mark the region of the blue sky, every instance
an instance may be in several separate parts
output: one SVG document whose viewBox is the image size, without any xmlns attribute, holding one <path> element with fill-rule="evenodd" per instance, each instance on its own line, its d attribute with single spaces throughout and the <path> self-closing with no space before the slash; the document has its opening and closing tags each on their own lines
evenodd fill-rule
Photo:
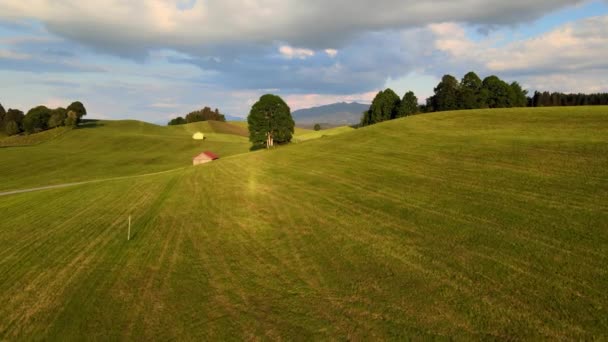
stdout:
<svg viewBox="0 0 608 342">
<path fill-rule="evenodd" d="M 204 106 L 216 107 L 226 114 L 243 117 L 260 95 L 270 92 L 280 94 L 295 109 L 341 101 L 369 102 L 378 90 L 389 86 L 399 93 L 412 89 L 423 102 L 443 74 L 450 73 L 459 78 L 470 69 L 483 76 L 494 74 L 508 80 L 517 80 L 528 89 L 585 92 L 608 91 L 608 1 L 555 0 L 549 1 L 494 1 L 466 0 L 434 3 L 405 0 L 346 1 L 253 0 L 249 1 L 193 0 L 135 0 L 127 2 L 108 0 L 85 3 L 73 0 L 33 0 L 25 4 L 20 0 L 4 0 L 0 6 L 0 100 L 3 106 L 25 110 L 39 104 L 65 106 L 74 100 L 83 100 L 92 118 L 131 118 L 160 123 Z"/>
</svg>

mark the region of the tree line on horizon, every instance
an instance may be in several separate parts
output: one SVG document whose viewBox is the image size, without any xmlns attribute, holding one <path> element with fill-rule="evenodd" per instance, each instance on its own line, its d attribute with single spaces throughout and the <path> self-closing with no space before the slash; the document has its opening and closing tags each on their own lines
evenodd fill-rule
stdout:
<svg viewBox="0 0 608 342">
<path fill-rule="evenodd" d="M 375 97 L 369 109 L 363 113 L 359 126 L 365 126 L 384 121 L 420 113 L 426 113 L 444 111 L 472 109 L 501 108 L 526 107 L 561 106 L 600 105 L 608 105 L 608 93 L 586 94 L 572 94 L 541 92 L 536 91 L 532 97 L 528 97 L 528 92 L 517 82 L 508 83 L 493 75 L 487 77 L 482 80 L 476 73 L 471 71 L 459 81 L 452 75 L 444 75 L 439 83 L 434 89 L 434 95 L 428 98 L 424 105 L 419 105 L 417 98 L 413 92 L 409 91 L 401 98 L 390 88 L 380 91 Z"/>
<path fill-rule="evenodd" d="M 7 111 L 0 103 L 0 131 L 10 136 L 23 133 L 30 134 L 62 126 L 76 127 L 87 113 L 86 109 L 80 101 L 75 101 L 66 108 L 61 107 L 52 109 L 42 105 L 32 108 L 25 115 L 22 110 L 9 108 Z"/>
<path fill-rule="evenodd" d="M 203 109 L 191 112 L 184 117 L 179 116 L 169 121 L 168 125 L 179 125 L 196 122 L 212 120 L 225 122 L 226 120 L 224 115 L 220 113 L 218 109 L 213 110 L 209 107 L 204 107 Z"/>
<path fill-rule="evenodd" d="M 534 95 L 528 98 L 528 107 L 540 107 L 563 106 L 585 106 L 608 105 L 608 93 L 600 93 L 586 94 L 580 93 L 574 94 L 572 93 L 568 94 L 557 92 L 543 92 L 535 91 Z"/>
</svg>

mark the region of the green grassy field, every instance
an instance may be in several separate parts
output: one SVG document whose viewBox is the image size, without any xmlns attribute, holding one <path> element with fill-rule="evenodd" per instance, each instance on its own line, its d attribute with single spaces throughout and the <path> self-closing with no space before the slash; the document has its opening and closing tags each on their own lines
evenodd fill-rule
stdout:
<svg viewBox="0 0 608 342">
<path fill-rule="evenodd" d="M 294 136 L 293 141 L 297 143 L 329 136 L 337 135 L 348 132 L 349 132 L 355 129 L 346 125 L 338 127 L 316 131 L 312 130 L 308 130 L 300 129 L 299 128 L 300 132 L 295 132 Z"/>
<path fill-rule="evenodd" d="M 6 139 L 19 138 L 37 141 L 37 146 L 0 148 L 0 173 L 2 177 L 0 184 L 0 191 L 104 178 L 157 172 L 191 165 L 192 157 L 206 150 L 210 150 L 222 157 L 248 152 L 250 144 L 240 128 L 223 123 L 208 122 L 166 127 L 135 121 L 106 121 L 90 122 L 82 127 L 57 136 L 53 135 L 53 130 L 22 137 L 11 137 Z M 198 131 L 204 132 L 207 138 L 204 142 L 192 140 L 192 134 Z"/>
<path fill-rule="evenodd" d="M 608 336 L 608 107 L 561 108 L 464 111 L 417 115 L 287 147 L 238 155 L 208 164 L 162 174 L 0 197 L 0 340 L 46 340 L 103 339 L 172 340 L 271 339 L 294 340 L 329 339 L 403 339 L 407 338 L 601 340 Z M 79 129 L 47 144 L 80 140 L 102 159 L 126 160 L 125 154 L 146 156 L 168 168 L 178 163 L 170 153 L 191 146 L 145 125 L 128 122 L 132 130 L 151 136 L 144 144 L 126 144 L 122 135 L 83 135 Z M 44 154 L 49 147 L 43 144 L 20 151 L 21 159 Z M 132 240 L 127 242 L 127 215 L 133 215 Z M 41 178 L 48 178 L 49 168 L 31 168 Z M 74 153 L 65 163 L 77 163 L 85 157 Z M 152 166 L 133 160 L 144 172 Z M 40 183 L 31 176 L 22 186 Z M 116 175 L 118 170 L 108 170 L 106 176 Z M 107 123 L 105 128 L 126 123 Z"/>
<path fill-rule="evenodd" d="M 58 137 L 72 130 L 68 127 L 59 127 L 52 129 L 34 134 L 28 135 L 24 134 L 7 137 L 8 136 L 0 136 L 0 148 L 5 147 L 10 147 L 27 146 L 40 144 L 49 141 Z"/>
</svg>

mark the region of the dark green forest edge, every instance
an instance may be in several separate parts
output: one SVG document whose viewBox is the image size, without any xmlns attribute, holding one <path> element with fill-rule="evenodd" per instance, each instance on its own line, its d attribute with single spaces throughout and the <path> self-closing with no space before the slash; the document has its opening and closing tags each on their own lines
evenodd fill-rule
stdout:
<svg viewBox="0 0 608 342">
<path fill-rule="evenodd" d="M 608 93 L 588 94 L 571 94 L 542 92 L 536 91 L 531 98 L 518 82 L 507 83 L 495 75 L 489 76 L 482 80 L 475 72 L 469 72 L 459 82 L 453 75 L 444 75 L 441 81 L 434 89 L 434 95 L 427 99 L 425 105 L 418 105 L 418 100 L 414 93 L 410 91 L 401 98 L 390 88 L 379 92 L 374 99 L 369 110 L 363 113 L 360 126 L 365 126 L 384 121 L 420 113 L 472 109 L 530 107 L 567 106 L 594 105 L 608 105 Z"/>
<path fill-rule="evenodd" d="M 54 109 L 50 109 L 45 106 L 38 106 L 31 109 L 25 115 L 21 110 L 15 109 L 8 109 L 7 112 L 0 103 L 0 131 L 9 136 L 15 135 L 23 133 L 28 134 L 37 133 L 49 129 L 56 128 L 61 126 L 76 127 L 87 113 L 85 106 L 81 102 L 77 101 L 72 103 L 66 108 L 61 107 Z"/>
</svg>

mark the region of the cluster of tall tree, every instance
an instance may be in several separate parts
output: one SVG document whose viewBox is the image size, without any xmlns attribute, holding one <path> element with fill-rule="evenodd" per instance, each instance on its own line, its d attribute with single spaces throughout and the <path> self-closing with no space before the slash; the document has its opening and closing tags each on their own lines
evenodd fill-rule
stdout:
<svg viewBox="0 0 608 342">
<path fill-rule="evenodd" d="M 212 120 L 225 122 L 226 120 L 224 115 L 220 113 L 218 109 L 213 110 L 209 107 L 204 107 L 203 109 L 191 112 L 184 117 L 186 118 L 180 116 L 169 121 L 168 125 L 178 125 L 196 122 Z"/>
<path fill-rule="evenodd" d="M 45 106 L 38 106 L 31 109 L 25 114 L 21 111 L 17 109 L 10 109 L 6 112 L 0 103 L 0 130 L 9 135 L 16 135 L 24 132 L 28 134 L 34 133 L 61 126 L 65 126 L 76 127 L 80 122 L 82 117 L 86 115 L 86 109 L 81 102 L 77 101 L 71 104 L 66 108 L 62 108 L 50 109 Z"/>
<path fill-rule="evenodd" d="M 289 106 L 284 101 L 281 97 L 270 94 L 266 94 L 261 97 L 252 107 L 248 117 L 249 138 L 252 143 L 252 150 L 272 147 L 276 144 L 281 144 L 290 142 L 294 133 L 295 125 Z"/>
<path fill-rule="evenodd" d="M 377 94 L 371 104 L 370 109 L 363 113 L 360 126 L 365 126 L 388 120 L 390 120 L 418 113 L 419 109 L 418 104 L 418 99 L 412 91 L 407 92 L 401 99 L 392 89 L 388 88 Z"/>
<path fill-rule="evenodd" d="M 493 75 L 487 77 L 482 81 L 477 74 L 473 72 L 469 72 L 462 78 L 460 82 L 452 75 L 444 75 L 440 83 L 434 89 L 434 95 L 427 99 L 425 111 L 429 112 L 465 109 L 496 108 L 523 107 L 527 106 L 527 91 L 523 89 L 517 81 L 510 84 Z"/>
<path fill-rule="evenodd" d="M 565 106 L 577 106 L 600 105 L 608 105 L 608 93 L 604 93 L 584 94 L 580 93 L 576 94 L 567 94 L 556 92 L 551 93 L 547 92 L 540 92 L 536 91 L 532 97 L 528 99 L 528 106 L 533 107 Z"/>
<path fill-rule="evenodd" d="M 498 108 L 554 106 L 603 105 L 608 105 L 608 93 L 584 94 L 570 94 L 542 92 L 535 92 L 533 97 L 528 97 L 526 92 L 518 82 L 507 83 L 494 75 L 481 79 L 475 72 L 468 72 L 459 82 L 453 75 L 444 75 L 439 83 L 434 89 L 434 95 L 427 99 L 425 105 L 418 105 L 418 101 L 413 92 L 408 92 L 400 99 L 396 93 L 389 88 L 379 92 L 374 99 L 368 111 L 364 111 L 360 126 L 364 126 L 422 112 L 430 112 L 469 109 Z"/>
</svg>

